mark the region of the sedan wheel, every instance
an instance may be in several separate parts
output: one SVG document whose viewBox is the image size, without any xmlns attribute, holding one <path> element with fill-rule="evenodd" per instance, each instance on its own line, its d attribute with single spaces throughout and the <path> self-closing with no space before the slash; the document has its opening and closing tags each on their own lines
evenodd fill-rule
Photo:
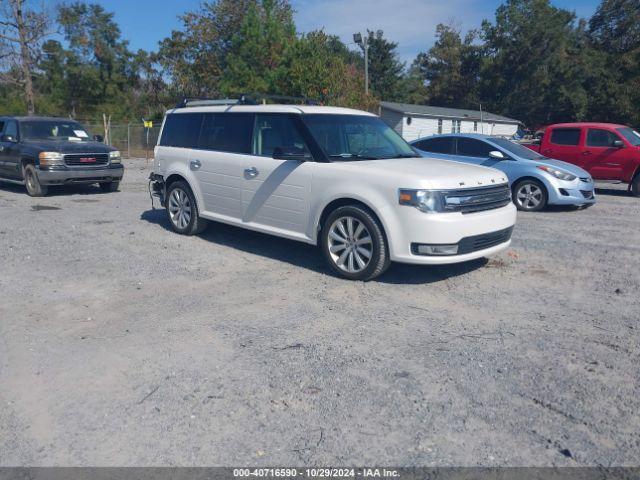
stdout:
<svg viewBox="0 0 640 480">
<path fill-rule="evenodd" d="M 547 203 L 547 193 L 543 186 L 537 182 L 530 180 L 525 180 L 517 184 L 514 189 L 514 200 L 516 205 L 519 210 L 528 211 L 538 211 L 543 209 Z"/>
<path fill-rule="evenodd" d="M 343 216 L 334 221 L 330 228 L 328 245 L 331 258 L 338 268 L 352 274 L 360 272 L 366 268 L 371 260 L 373 252 L 373 244 L 371 236 L 364 223 L 353 217 L 349 216 Z"/>
<path fill-rule="evenodd" d="M 171 192 L 169 199 L 168 206 L 169 215 L 173 225 L 180 230 L 183 230 L 190 224 L 192 212 L 191 203 L 186 192 L 180 188 L 174 188 Z"/>
</svg>

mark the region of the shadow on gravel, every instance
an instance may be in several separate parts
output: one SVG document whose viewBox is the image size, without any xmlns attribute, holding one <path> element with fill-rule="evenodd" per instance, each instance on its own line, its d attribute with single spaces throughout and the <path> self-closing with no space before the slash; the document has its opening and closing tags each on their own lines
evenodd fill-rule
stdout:
<svg viewBox="0 0 640 480">
<path fill-rule="evenodd" d="M 615 196 L 620 197 L 625 197 L 634 198 L 631 192 L 625 187 L 617 189 L 613 188 L 596 188 L 596 194 L 599 195 Z"/>
<path fill-rule="evenodd" d="M 49 186 L 48 193 L 44 198 L 61 196 L 78 195 L 101 195 L 111 193 L 102 191 L 99 186 L 91 184 L 87 185 L 79 184 L 80 185 L 60 186 Z M 21 185 L 12 184 L 3 182 L 0 179 L 0 192 L 4 191 L 19 194 L 27 195 L 25 187 Z"/>
<path fill-rule="evenodd" d="M 200 237 L 208 241 L 245 252 L 280 261 L 319 273 L 333 275 L 330 269 L 326 267 L 324 258 L 317 247 L 300 242 L 277 237 L 217 222 L 210 222 L 210 226 Z M 420 284 L 444 281 L 450 278 L 463 275 L 486 265 L 488 260 L 485 258 L 458 264 L 438 266 L 424 266 L 392 263 L 388 271 L 374 281 L 382 283 L 397 284 Z M 167 230 L 171 228 L 164 209 L 146 210 L 141 215 L 141 220 L 160 226 Z"/>
</svg>

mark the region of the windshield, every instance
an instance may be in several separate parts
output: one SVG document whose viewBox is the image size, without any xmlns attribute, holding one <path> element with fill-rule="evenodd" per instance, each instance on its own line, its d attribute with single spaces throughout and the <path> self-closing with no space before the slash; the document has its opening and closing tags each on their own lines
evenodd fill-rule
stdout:
<svg viewBox="0 0 640 480">
<path fill-rule="evenodd" d="M 89 133 L 79 123 L 71 121 L 54 120 L 48 121 L 26 121 L 20 123 L 20 133 L 22 139 L 33 140 L 47 140 L 70 141 L 86 141 L 90 140 Z"/>
<path fill-rule="evenodd" d="M 534 151 L 522 145 L 507 139 L 501 138 L 497 138 L 491 137 L 490 141 L 514 156 L 525 159 L 530 160 L 538 160 L 545 157 Z"/>
<path fill-rule="evenodd" d="M 640 146 L 640 133 L 628 127 L 624 128 L 621 128 L 617 131 L 630 143 L 635 146 Z"/>
<path fill-rule="evenodd" d="M 304 122 L 307 126 L 316 141 L 330 158 L 338 160 L 383 159 L 419 157 L 410 145 L 383 121 L 377 117 L 355 115 L 310 114 L 302 116 Z"/>
</svg>

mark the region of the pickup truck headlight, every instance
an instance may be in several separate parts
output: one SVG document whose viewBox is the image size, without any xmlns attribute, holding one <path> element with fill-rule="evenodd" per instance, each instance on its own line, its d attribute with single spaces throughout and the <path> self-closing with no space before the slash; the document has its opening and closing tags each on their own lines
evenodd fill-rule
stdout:
<svg viewBox="0 0 640 480">
<path fill-rule="evenodd" d="M 39 155 L 39 162 L 41 166 L 45 166 L 62 165 L 64 164 L 64 157 L 62 153 L 56 152 L 40 152 Z"/>
<path fill-rule="evenodd" d="M 399 201 L 400 205 L 413 206 L 426 213 L 436 213 L 444 211 L 443 199 L 441 192 L 426 190 L 400 189 L 399 192 Z"/>
<path fill-rule="evenodd" d="M 537 168 L 544 171 L 557 178 L 562 180 L 571 181 L 575 180 L 577 177 L 569 173 L 552 167 L 538 165 Z"/>
<path fill-rule="evenodd" d="M 121 163 L 121 155 L 120 151 L 116 151 L 118 150 L 109 152 L 109 155 L 110 163 Z"/>
</svg>

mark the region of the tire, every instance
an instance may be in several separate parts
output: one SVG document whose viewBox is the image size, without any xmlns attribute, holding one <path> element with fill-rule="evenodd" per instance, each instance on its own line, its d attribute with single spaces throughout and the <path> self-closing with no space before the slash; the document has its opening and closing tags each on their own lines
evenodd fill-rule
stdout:
<svg viewBox="0 0 640 480">
<path fill-rule="evenodd" d="M 631 185 L 631 189 L 632 195 L 637 196 L 635 197 L 640 197 L 640 173 L 636 174 L 636 175 L 632 181 Z"/>
<path fill-rule="evenodd" d="M 34 164 L 26 164 L 23 169 L 23 175 L 27 192 L 29 196 L 34 197 L 42 197 L 47 195 L 48 189 L 46 185 L 41 185 Z"/>
<path fill-rule="evenodd" d="M 390 265 L 387 241 L 383 229 L 378 221 L 369 210 L 357 205 L 350 205 L 337 208 L 325 220 L 320 233 L 320 245 L 328 265 L 334 273 L 346 279 L 365 281 L 371 280 L 382 274 Z"/>
<path fill-rule="evenodd" d="M 203 232 L 207 226 L 207 221 L 199 217 L 199 214 L 194 194 L 188 184 L 184 181 L 177 181 L 170 184 L 167 190 L 167 199 L 165 208 L 170 225 L 175 232 L 184 235 L 195 235 Z"/>
<path fill-rule="evenodd" d="M 533 179 L 525 179 L 516 183 L 513 188 L 513 201 L 518 210 L 531 212 L 543 210 L 547 206 L 548 200 L 548 193 L 545 186 L 540 181 Z"/>
<path fill-rule="evenodd" d="M 110 192 L 110 193 L 118 191 L 120 182 L 118 181 L 114 181 L 110 182 L 103 182 L 99 183 L 100 189 L 104 192 Z"/>
</svg>

